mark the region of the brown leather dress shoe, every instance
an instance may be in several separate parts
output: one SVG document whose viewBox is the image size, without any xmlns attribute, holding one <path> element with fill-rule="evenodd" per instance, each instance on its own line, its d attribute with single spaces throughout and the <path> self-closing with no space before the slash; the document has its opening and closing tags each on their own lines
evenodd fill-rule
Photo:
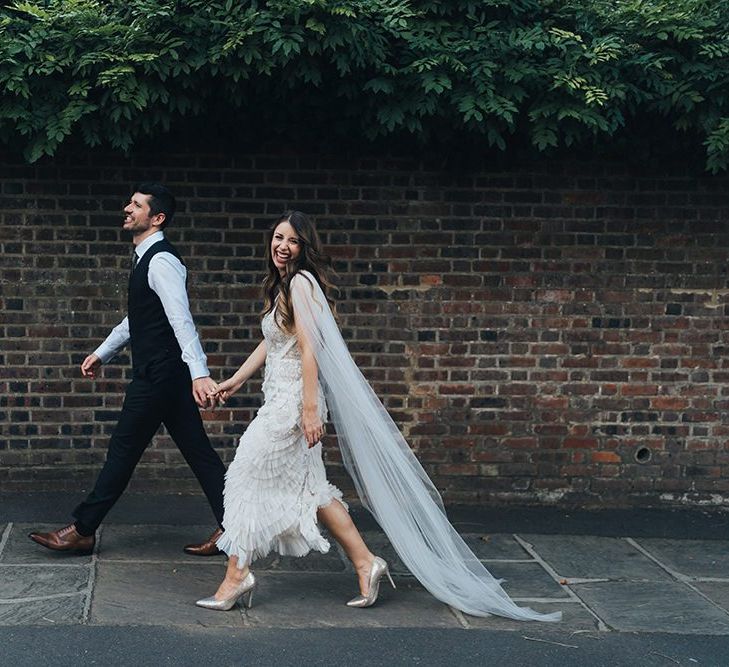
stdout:
<svg viewBox="0 0 729 667">
<path fill-rule="evenodd" d="M 95 544 L 95 535 L 87 536 L 80 535 L 76 529 L 74 523 L 55 531 L 44 533 L 38 533 L 34 532 L 29 534 L 30 539 L 43 546 L 55 551 L 68 551 L 73 552 L 79 555 L 90 555 L 93 551 Z"/>
<path fill-rule="evenodd" d="M 192 544 L 184 546 L 184 552 L 189 555 L 202 556 L 211 556 L 218 555 L 222 553 L 217 546 L 216 541 L 223 533 L 222 529 L 218 528 L 212 534 L 205 542 L 197 544 Z"/>
</svg>

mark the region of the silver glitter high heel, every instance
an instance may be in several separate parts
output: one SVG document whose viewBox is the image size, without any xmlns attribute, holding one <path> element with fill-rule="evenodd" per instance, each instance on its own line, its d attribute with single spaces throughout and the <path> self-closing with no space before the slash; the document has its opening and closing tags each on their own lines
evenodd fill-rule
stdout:
<svg viewBox="0 0 729 667">
<path fill-rule="evenodd" d="M 375 557 L 370 570 L 369 576 L 368 595 L 360 595 L 347 602 L 347 606 L 361 608 L 372 606 L 378 598 L 380 581 L 383 575 L 386 575 L 394 590 L 396 587 L 390 574 L 388 564 L 381 557 Z"/>
<path fill-rule="evenodd" d="M 253 574 L 250 570 L 245 578 L 241 581 L 234 592 L 230 597 L 220 600 L 216 599 L 214 596 L 196 601 L 196 605 L 207 609 L 227 611 L 234 607 L 242 597 L 244 605 L 251 609 L 253 592 L 256 585 L 256 581 Z"/>
</svg>

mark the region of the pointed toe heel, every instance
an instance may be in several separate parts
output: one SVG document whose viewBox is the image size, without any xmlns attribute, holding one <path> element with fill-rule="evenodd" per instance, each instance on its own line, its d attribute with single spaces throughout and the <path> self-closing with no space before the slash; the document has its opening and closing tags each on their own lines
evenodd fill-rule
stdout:
<svg viewBox="0 0 729 667">
<path fill-rule="evenodd" d="M 346 603 L 348 607 L 359 608 L 365 608 L 374 605 L 377 600 L 379 593 L 379 588 L 381 579 L 385 574 L 394 590 L 396 587 L 390 573 L 388 564 L 381 557 L 375 557 L 371 567 L 369 577 L 368 594 L 357 596 Z"/>
<path fill-rule="evenodd" d="M 238 603 L 238 597 L 221 600 L 217 600 L 214 596 L 196 601 L 196 605 L 200 607 L 212 610 L 227 611 L 233 608 Z"/>
<path fill-rule="evenodd" d="M 241 600 L 248 610 L 252 607 L 253 594 L 256 584 L 256 580 L 252 572 L 250 572 L 240 583 L 232 595 L 221 600 L 217 599 L 213 596 L 196 601 L 196 605 L 200 607 L 212 610 L 227 611 L 231 609 Z"/>
</svg>

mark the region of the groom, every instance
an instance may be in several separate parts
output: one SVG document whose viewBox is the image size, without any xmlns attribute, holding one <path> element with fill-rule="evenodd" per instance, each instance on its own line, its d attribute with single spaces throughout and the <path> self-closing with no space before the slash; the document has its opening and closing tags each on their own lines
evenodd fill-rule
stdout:
<svg viewBox="0 0 729 667">
<path fill-rule="evenodd" d="M 190 313 L 186 288 L 187 271 L 177 251 L 165 238 L 163 230 L 173 219 L 176 207 L 175 199 L 167 188 L 157 182 L 134 185 L 132 196 L 124 209 L 123 229 L 131 233 L 134 246 L 128 292 L 128 314 L 97 349 L 82 362 L 81 371 L 84 377 L 95 378 L 97 370 L 129 342 L 131 346 L 133 373 L 116 427 L 109 442 L 106 461 L 90 494 L 72 513 L 76 521 L 61 529 L 47 533 L 32 532 L 28 537 L 51 550 L 89 554 L 95 546 L 95 531 L 125 489 L 142 454 L 162 422 L 200 483 L 220 527 L 223 519 L 224 466 L 205 433 L 198 408 L 213 407 L 208 396 L 218 385 L 210 378 L 204 353 Z M 220 532 L 218 528 L 205 543 L 185 546 L 185 552 L 194 555 L 214 555 L 219 553 L 215 541 Z"/>
</svg>

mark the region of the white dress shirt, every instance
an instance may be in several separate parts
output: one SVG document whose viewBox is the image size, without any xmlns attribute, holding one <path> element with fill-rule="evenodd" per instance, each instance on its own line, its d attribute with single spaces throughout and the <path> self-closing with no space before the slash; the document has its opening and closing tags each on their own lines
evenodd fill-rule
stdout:
<svg viewBox="0 0 729 667">
<path fill-rule="evenodd" d="M 209 376 L 206 356 L 202 348 L 190 311 L 186 288 L 186 270 L 182 263 L 170 252 L 159 252 L 149 261 L 148 278 L 149 287 L 159 296 L 165 313 L 174 333 L 182 352 L 182 360 L 188 365 L 192 379 Z M 116 355 L 130 340 L 128 317 L 125 317 L 120 324 L 116 326 L 105 340 L 94 352 L 104 364 Z M 158 231 L 148 237 L 135 248 L 138 261 L 151 246 L 164 238 L 163 231 Z"/>
</svg>

